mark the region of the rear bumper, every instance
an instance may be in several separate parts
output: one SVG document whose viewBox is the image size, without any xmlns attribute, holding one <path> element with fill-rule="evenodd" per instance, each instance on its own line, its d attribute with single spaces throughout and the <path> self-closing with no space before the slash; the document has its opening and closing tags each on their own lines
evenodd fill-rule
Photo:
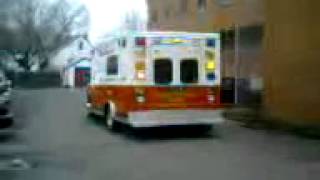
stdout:
<svg viewBox="0 0 320 180">
<path fill-rule="evenodd" d="M 221 115 L 221 110 L 152 110 L 150 111 L 144 111 L 130 112 L 127 119 L 123 121 L 133 127 L 139 128 L 150 127 L 155 127 L 181 125 L 210 125 L 219 124 L 224 121 Z"/>
</svg>

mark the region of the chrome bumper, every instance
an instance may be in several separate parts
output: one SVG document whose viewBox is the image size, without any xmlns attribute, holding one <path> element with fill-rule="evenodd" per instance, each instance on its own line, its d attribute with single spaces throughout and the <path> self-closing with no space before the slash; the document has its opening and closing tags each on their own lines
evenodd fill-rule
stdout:
<svg viewBox="0 0 320 180">
<path fill-rule="evenodd" d="M 126 123 L 133 127 L 139 128 L 148 127 L 159 127 L 163 126 L 184 125 L 212 125 L 221 123 L 225 120 L 222 117 L 220 110 L 154 110 L 150 111 L 130 112 Z"/>
</svg>

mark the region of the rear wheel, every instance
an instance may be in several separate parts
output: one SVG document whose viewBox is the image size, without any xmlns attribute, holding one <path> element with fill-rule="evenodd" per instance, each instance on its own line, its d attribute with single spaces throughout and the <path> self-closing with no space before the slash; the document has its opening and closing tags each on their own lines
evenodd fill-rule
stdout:
<svg viewBox="0 0 320 180">
<path fill-rule="evenodd" d="M 87 92 L 86 99 L 87 97 L 86 102 L 86 109 L 87 115 L 88 117 L 92 117 L 94 114 L 92 110 L 91 98 L 89 92 Z"/>
<path fill-rule="evenodd" d="M 118 124 L 115 120 L 116 109 L 114 104 L 111 102 L 109 103 L 105 106 L 105 123 L 107 128 L 111 130 L 116 130 L 118 126 Z"/>
<path fill-rule="evenodd" d="M 13 119 L 12 117 L 7 117 L 9 118 L 5 118 L 1 120 L 0 125 L 0 129 L 3 129 L 8 128 L 12 126 L 14 124 Z"/>
</svg>

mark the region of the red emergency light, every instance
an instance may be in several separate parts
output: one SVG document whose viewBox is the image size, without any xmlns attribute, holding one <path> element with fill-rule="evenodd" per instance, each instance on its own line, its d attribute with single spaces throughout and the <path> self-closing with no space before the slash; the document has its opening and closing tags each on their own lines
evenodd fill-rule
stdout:
<svg viewBox="0 0 320 180">
<path fill-rule="evenodd" d="M 144 37 L 136 37 L 135 41 L 137 46 L 146 46 L 146 38 Z"/>
</svg>

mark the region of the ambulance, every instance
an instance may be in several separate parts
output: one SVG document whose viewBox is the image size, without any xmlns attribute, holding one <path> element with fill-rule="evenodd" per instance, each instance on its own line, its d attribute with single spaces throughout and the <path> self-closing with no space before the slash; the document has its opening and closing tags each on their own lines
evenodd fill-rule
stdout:
<svg viewBox="0 0 320 180">
<path fill-rule="evenodd" d="M 89 114 L 94 114 L 103 116 L 107 127 L 111 129 L 117 128 L 119 124 L 126 124 L 134 128 L 156 127 L 182 125 L 202 125 L 210 127 L 215 124 L 223 122 L 218 113 L 223 106 L 220 102 L 221 76 L 220 69 L 220 34 L 212 33 L 168 32 L 140 32 L 115 35 L 101 43 L 96 48 L 99 55 L 92 60 L 91 82 L 87 89 L 87 108 Z"/>
</svg>

